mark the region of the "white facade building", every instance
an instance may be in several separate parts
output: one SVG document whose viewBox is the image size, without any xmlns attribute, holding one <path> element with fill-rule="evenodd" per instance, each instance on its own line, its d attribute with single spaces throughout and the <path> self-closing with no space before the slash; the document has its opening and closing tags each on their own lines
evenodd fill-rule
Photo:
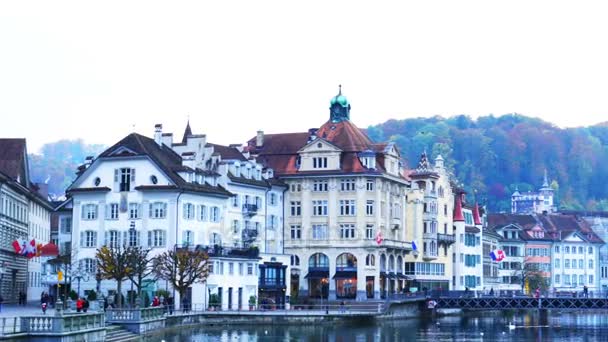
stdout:
<svg viewBox="0 0 608 342">
<path fill-rule="evenodd" d="M 484 287 L 483 280 L 483 258 L 482 254 L 483 250 L 482 242 L 483 238 L 483 227 L 477 203 L 472 208 L 464 205 L 464 192 L 459 191 L 456 196 L 454 222 L 455 234 L 457 237 L 454 250 L 453 289 L 458 290 L 482 291 Z"/>
<path fill-rule="evenodd" d="M 552 273 L 553 277 L 552 286 L 557 291 L 572 291 L 581 292 L 586 285 L 589 292 L 597 292 L 600 288 L 600 282 L 598 276 L 599 249 L 600 245 L 592 241 L 593 236 L 585 236 L 584 232 L 564 232 L 560 240 L 554 242 L 552 256 Z"/>
</svg>

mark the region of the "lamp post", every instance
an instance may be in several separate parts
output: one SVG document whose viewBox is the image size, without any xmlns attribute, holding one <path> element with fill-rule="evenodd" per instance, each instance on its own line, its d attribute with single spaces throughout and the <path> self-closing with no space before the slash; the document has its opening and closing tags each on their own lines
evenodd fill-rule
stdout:
<svg viewBox="0 0 608 342">
<path fill-rule="evenodd" d="M 86 282 L 90 281 L 89 280 L 89 276 L 88 273 L 83 270 L 82 267 L 79 266 L 76 270 L 72 272 L 72 278 L 76 279 L 78 283 L 78 287 L 77 290 L 78 297 L 80 297 L 80 283 L 82 279 Z"/>
</svg>

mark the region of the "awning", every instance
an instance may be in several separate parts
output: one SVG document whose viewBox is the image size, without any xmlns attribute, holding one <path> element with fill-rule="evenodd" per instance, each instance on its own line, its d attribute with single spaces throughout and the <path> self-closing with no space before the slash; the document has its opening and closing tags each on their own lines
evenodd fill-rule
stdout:
<svg viewBox="0 0 608 342">
<path fill-rule="evenodd" d="M 397 278 L 396 274 L 392 272 L 389 272 L 387 276 L 389 279 L 393 279 Z"/>
<path fill-rule="evenodd" d="M 382 271 L 380 273 L 380 277 L 386 277 L 387 276 L 386 272 Z"/>
<path fill-rule="evenodd" d="M 303 278 L 312 279 L 319 279 L 328 278 L 329 276 L 329 270 L 311 270 L 313 271 L 309 271 L 307 275 Z"/>
<path fill-rule="evenodd" d="M 355 271 L 337 271 L 334 276 L 333 279 L 345 279 L 356 278 L 357 276 L 357 272 Z"/>
<path fill-rule="evenodd" d="M 399 279 L 409 280 L 413 280 L 413 278 L 405 275 L 402 273 L 398 273 L 396 274 Z"/>
<path fill-rule="evenodd" d="M 470 226 L 465 226 L 465 232 L 468 233 L 480 233 L 480 229 L 476 227 Z"/>
</svg>

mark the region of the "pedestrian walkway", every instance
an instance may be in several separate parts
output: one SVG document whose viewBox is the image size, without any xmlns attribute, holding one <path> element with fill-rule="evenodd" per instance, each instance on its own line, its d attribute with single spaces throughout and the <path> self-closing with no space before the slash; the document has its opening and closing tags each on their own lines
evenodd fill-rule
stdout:
<svg viewBox="0 0 608 342">
<path fill-rule="evenodd" d="M 29 303 L 25 306 L 14 304 L 2 304 L 1 312 L 0 313 L 0 317 L 12 317 L 32 315 L 41 315 L 42 311 L 41 307 L 39 303 Z M 55 310 L 51 308 L 48 308 L 46 314 L 47 315 L 55 315 Z"/>
</svg>

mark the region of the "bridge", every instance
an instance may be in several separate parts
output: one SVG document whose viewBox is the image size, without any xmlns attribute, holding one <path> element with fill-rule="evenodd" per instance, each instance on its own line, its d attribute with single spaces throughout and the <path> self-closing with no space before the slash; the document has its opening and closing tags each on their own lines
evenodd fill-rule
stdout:
<svg viewBox="0 0 608 342">
<path fill-rule="evenodd" d="M 437 308 L 450 308 L 455 309 L 478 310 L 520 309 L 544 309 L 567 310 L 584 310 L 588 309 L 597 310 L 608 310 L 608 299 L 604 298 L 567 298 L 545 297 L 538 298 L 526 297 L 495 297 L 461 298 L 439 297 L 434 299 L 437 303 Z"/>
</svg>

